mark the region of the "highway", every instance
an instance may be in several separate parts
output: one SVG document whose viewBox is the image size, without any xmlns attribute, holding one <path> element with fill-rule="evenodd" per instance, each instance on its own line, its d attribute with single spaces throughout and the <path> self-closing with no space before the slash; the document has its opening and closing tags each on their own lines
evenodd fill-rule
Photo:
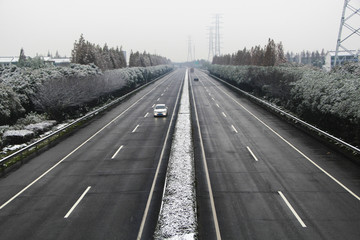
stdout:
<svg viewBox="0 0 360 240">
<path fill-rule="evenodd" d="M 190 75 L 190 92 L 196 180 L 197 210 L 199 239 L 209 240 L 216 239 L 329 239 L 360 240 L 360 167 L 343 156 L 265 110 L 237 94 L 199 70 Z M 97 116 L 69 136 L 4 177 L 0 179 L 0 239 L 8 240 L 39 239 L 152 239 L 161 203 L 168 157 L 185 73 L 185 69 L 178 69 L 136 93 L 111 110 Z M 155 103 L 165 103 L 169 108 L 169 115 L 165 118 L 153 118 L 152 111 Z M 200 81 L 192 81 L 197 76 Z"/>
<path fill-rule="evenodd" d="M 185 68 L 173 72 L 136 93 L 116 107 L 97 117 L 53 147 L 37 156 L 30 161 L 0 180 L 0 239 L 14 240 L 37 239 L 151 239 L 155 228 L 160 207 L 165 173 L 179 97 L 185 74 Z M 167 118 L 153 118 L 153 106 L 157 103 L 164 103 L 170 108 Z"/>
<path fill-rule="evenodd" d="M 344 239 L 360 239 L 360 167 L 321 143 L 232 91 L 202 72 L 196 70 L 189 79 L 197 77 L 200 81 L 191 81 L 192 92 L 195 151 L 195 162 L 197 186 L 199 233 L 199 239 Z"/>
</svg>

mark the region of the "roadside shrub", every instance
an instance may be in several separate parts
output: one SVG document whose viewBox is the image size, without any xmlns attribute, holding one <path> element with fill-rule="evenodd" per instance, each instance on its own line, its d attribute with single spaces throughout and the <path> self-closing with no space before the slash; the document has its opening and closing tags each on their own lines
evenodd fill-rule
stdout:
<svg viewBox="0 0 360 240">
<path fill-rule="evenodd" d="M 20 125 L 25 126 L 31 124 L 35 124 L 44 121 L 48 119 L 48 116 L 45 114 L 39 114 L 35 112 L 31 112 L 27 114 L 26 115 L 24 118 L 21 118 L 16 121 L 16 125 Z"/>
<path fill-rule="evenodd" d="M 256 96 L 265 98 L 291 111 L 303 119 L 334 135 L 344 139 L 352 144 L 356 146 L 360 145 L 360 80 L 360 64 L 348 64 L 342 67 L 339 67 L 329 73 L 316 69 L 308 67 L 298 67 L 284 66 L 268 67 L 246 66 L 225 66 L 213 65 L 209 66 L 209 72 L 246 91 L 251 92 Z"/>
<path fill-rule="evenodd" d="M 21 116 L 25 113 L 25 109 L 22 107 L 20 98 L 18 96 L 11 88 L 4 84 L 0 82 L 0 125 L 2 125 L 15 122 L 17 118 Z"/>
<path fill-rule="evenodd" d="M 141 68 L 130 68 L 111 70 L 106 71 L 100 75 L 92 75 L 88 74 L 85 76 L 55 78 L 46 81 L 37 87 L 37 94 L 32 97 L 32 101 L 35 105 L 35 109 L 38 111 L 47 113 L 51 118 L 60 121 L 65 119 L 71 116 L 75 116 L 87 110 L 88 107 L 95 106 L 114 96 L 116 97 L 160 76 L 172 69 L 167 66 L 155 66 L 157 67 Z"/>
<path fill-rule="evenodd" d="M 113 97 L 117 97 L 172 70 L 172 67 L 165 65 L 161 65 L 153 67 L 144 67 L 124 68 L 102 72 L 98 67 L 93 64 L 86 65 L 72 64 L 68 67 L 44 66 L 40 68 L 35 68 L 10 66 L 0 67 L 0 125 L 5 124 L 11 124 L 15 123 L 17 119 L 23 117 L 27 113 L 34 112 L 47 113 L 50 118 L 60 121 L 70 117 L 76 116 L 86 111 L 88 107 L 94 106 Z"/>
</svg>

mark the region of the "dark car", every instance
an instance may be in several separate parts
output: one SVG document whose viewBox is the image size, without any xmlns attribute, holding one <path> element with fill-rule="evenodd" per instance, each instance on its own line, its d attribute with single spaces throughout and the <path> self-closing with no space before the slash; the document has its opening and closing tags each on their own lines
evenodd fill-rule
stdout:
<svg viewBox="0 0 360 240">
<path fill-rule="evenodd" d="M 194 81 L 199 81 L 199 79 L 198 78 L 194 78 Z"/>
</svg>

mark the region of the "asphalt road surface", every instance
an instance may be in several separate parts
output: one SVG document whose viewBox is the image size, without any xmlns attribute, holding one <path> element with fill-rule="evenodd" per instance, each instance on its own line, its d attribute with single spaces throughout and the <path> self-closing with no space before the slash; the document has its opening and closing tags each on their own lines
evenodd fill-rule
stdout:
<svg viewBox="0 0 360 240">
<path fill-rule="evenodd" d="M 190 77 L 195 164 L 199 239 L 345 239 L 360 240 L 360 167 L 341 155 L 256 105 L 241 97 L 197 69 Z M 65 139 L 6 176 L 0 179 L 0 239 L 152 239 L 160 207 L 167 163 L 180 92 L 186 69 L 179 69 L 138 92 L 114 108 L 94 119 Z M 153 118 L 152 106 L 157 103 L 165 103 L 169 108 L 169 115 L 165 118 Z M 192 81 L 195 76 L 200 81 Z"/>
<path fill-rule="evenodd" d="M 63 141 L 41 154 L 0 180 L 0 239 L 8 240 L 17 239 L 121 239 L 152 238 L 160 207 L 166 168 L 174 122 L 172 115 L 176 116 L 178 100 L 185 73 L 185 68 L 171 73 L 140 91 L 116 107 L 95 119 Z M 165 103 L 169 108 L 168 118 L 153 118 L 153 105 L 157 103 Z"/>
<path fill-rule="evenodd" d="M 195 149 L 199 226 L 199 239 L 332 239 L 353 240 L 360 239 L 360 167 L 297 129 L 238 95 L 200 71 L 195 71 L 190 77 L 196 113 L 193 106 L 193 117 Z M 194 77 L 198 77 L 200 81 L 193 81 Z M 206 177 L 208 171 L 210 186 Z M 213 198 L 209 196 L 211 191 Z"/>
</svg>

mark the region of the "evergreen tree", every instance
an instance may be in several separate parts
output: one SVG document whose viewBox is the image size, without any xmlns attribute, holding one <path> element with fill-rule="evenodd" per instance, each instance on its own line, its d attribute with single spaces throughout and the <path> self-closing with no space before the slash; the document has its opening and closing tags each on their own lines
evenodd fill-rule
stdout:
<svg viewBox="0 0 360 240">
<path fill-rule="evenodd" d="M 265 49 L 264 60 L 264 66 L 274 66 L 276 63 L 276 46 L 274 40 L 273 40 L 269 38 L 268 43 L 268 44 Z"/>
<path fill-rule="evenodd" d="M 85 60 L 86 56 L 86 45 L 85 40 L 83 36 L 83 34 L 81 34 L 79 41 L 80 42 L 75 41 L 74 45 L 74 49 L 72 51 L 71 62 L 76 63 L 83 64 L 87 64 Z"/>
<path fill-rule="evenodd" d="M 25 49 L 21 48 L 19 57 L 19 61 L 18 62 L 19 66 L 24 66 L 26 61 L 26 57 L 24 51 L 24 50 Z"/>
<path fill-rule="evenodd" d="M 59 51 L 56 51 L 55 58 L 61 58 L 61 57 L 58 52 Z"/>
<path fill-rule="evenodd" d="M 134 60 L 135 57 L 133 52 L 132 49 L 130 54 L 129 61 L 129 67 L 135 67 L 135 58 Z"/>
<path fill-rule="evenodd" d="M 72 63 L 86 64 L 93 63 L 100 68 L 104 70 L 108 69 L 112 69 L 123 68 L 127 66 L 125 54 L 121 47 L 111 48 L 110 49 L 106 43 L 102 49 L 99 45 L 95 45 L 85 40 L 82 34 L 81 35 L 79 41 L 75 41 L 71 59 Z M 167 64 L 171 61 L 163 57 L 158 56 L 149 54 L 144 51 L 144 53 L 135 52 L 131 51 L 129 63 L 129 67 L 145 67 L 154 66 L 162 64 Z"/>
<path fill-rule="evenodd" d="M 259 46 L 255 46 L 251 51 L 251 57 L 252 61 L 251 65 L 261 66 L 264 65 L 264 50 Z"/>
<path fill-rule="evenodd" d="M 281 41 L 278 45 L 277 43 L 276 61 L 276 65 L 278 65 L 286 62 L 286 58 L 284 52 L 282 43 Z"/>
</svg>

